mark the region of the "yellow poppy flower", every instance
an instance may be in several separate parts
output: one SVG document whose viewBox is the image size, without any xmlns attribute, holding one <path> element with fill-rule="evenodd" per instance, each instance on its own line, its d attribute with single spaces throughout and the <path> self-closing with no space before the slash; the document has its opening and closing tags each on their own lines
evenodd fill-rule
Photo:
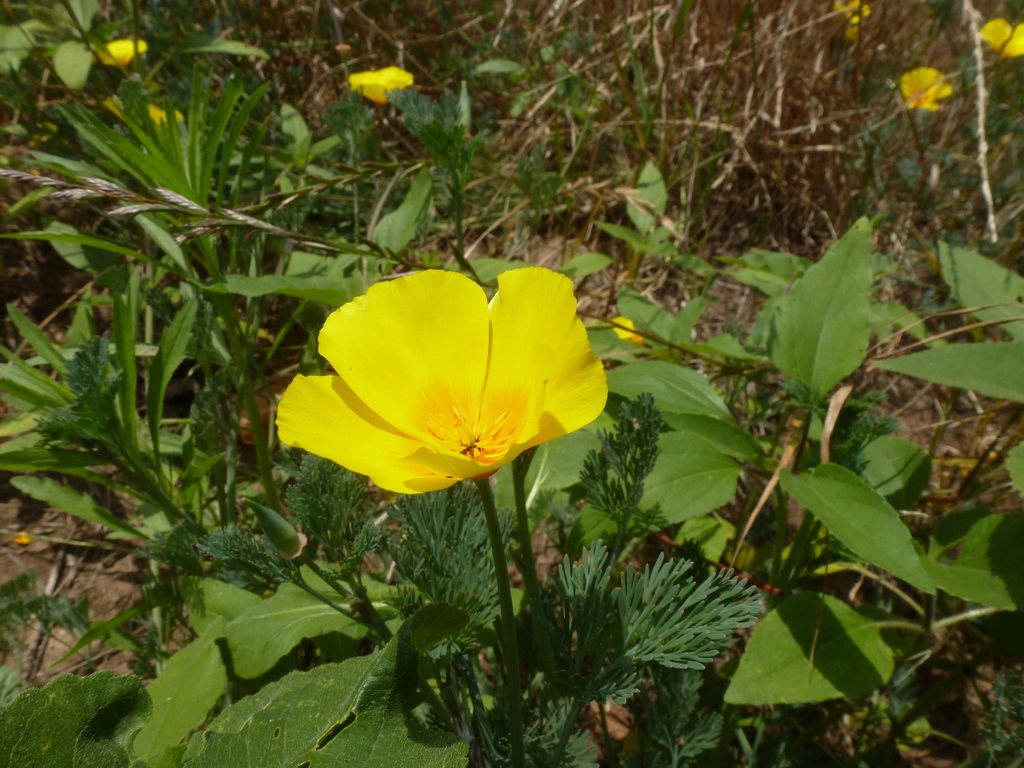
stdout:
<svg viewBox="0 0 1024 768">
<path fill-rule="evenodd" d="M 613 329 L 618 338 L 639 345 L 645 345 L 646 342 L 644 338 L 638 334 L 630 332 L 635 328 L 635 324 L 629 319 L 623 316 L 618 316 L 612 319 Z"/>
<path fill-rule="evenodd" d="M 863 20 L 871 14 L 871 9 L 869 5 L 861 0 L 850 0 L 846 3 L 841 0 L 834 0 L 832 9 L 836 12 L 843 12 L 847 21 L 847 26 L 844 32 L 844 39 L 848 42 L 854 42 L 859 39 L 860 31 L 860 26 Z"/>
<path fill-rule="evenodd" d="M 946 98 L 952 94 L 952 87 L 939 70 L 929 67 L 920 67 L 905 73 L 900 78 L 900 89 L 908 108 L 917 108 L 931 111 L 935 111 L 939 109 L 938 101 Z"/>
<path fill-rule="evenodd" d="M 99 51 L 98 56 L 104 64 L 126 67 L 131 62 L 135 55 L 145 53 L 149 47 L 145 40 L 118 39 L 108 43 L 105 51 Z"/>
<path fill-rule="evenodd" d="M 387 93 L 392 90 L 408 88 L 414 84 L 414 78 L 412 74 L 400 68 L 392 66 L 383 69 L 353 74 L 349 76 L 349 85 L 352 91 L 360 93 L 369 99 L 379 104 L 387 103 Z"/>
<path fill-rule="evenodd" d="M 1011 58 L 1024 55 L 1024 23 L 1019 23 L 1013 27 L 1006 20 L 999 18 L 990 21 L 984 25 L 980 32 L 981 37 L 987 41 L 1002 58 Z"/>
<path fill-rule="evenodd" d="M 24 531 L 22 531 L 12 538 L 12 542 L 19 545 L 26 546 L 32 543 L 32 538 Z"/>
<path fill-rule="evenodd" d="M 339 374 L 332 376 L 296 376 L 285 392 L 278 408 L 277 425 L 281 441 L 329 459 L 371 479 L 383 489 L 413 494 L 445 488 L 464 478 L 486 477 L 527 449 L 584 427 L 600 414 L 607 399 L 607 383 L 603 366 L 591 349 L 584 326 L 577 317 L 571 279 L 547 269 L 536 267 L 505 272 L 498 277 L 498 292 L 490 302 L 479 285 L 459 273 L 434 269 L 379 283 L 329 316 L 319 335 L 319 350 Z"/>
</svg>

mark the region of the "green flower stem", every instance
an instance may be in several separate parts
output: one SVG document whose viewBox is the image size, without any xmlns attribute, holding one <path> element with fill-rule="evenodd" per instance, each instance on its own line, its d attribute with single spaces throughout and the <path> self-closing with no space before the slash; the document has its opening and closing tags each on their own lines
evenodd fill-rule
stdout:
<svg viewBox="0 0 1024 768">
<path fill-rule="evenodd" d="M 519 662 L 514 613 L 505 551 L 491 487 L 488 478 L 475 480 L 484 507 L 496 573 L 500 605 L 509 717 L 512 752 L 512 763 L 515 768 L 525 768 Z"/>
<path fill-rule="evenodd" d="M 512 461 L 512 474 L 516 509 L 517 531 L 521 552 L 527 603 L 539 597 L 539 583 L 532 546 L 532 539 L 528 516 L 525 491 L 525 479 L 530 466 L 534 451 L 530 449 Z"/>
</svg>

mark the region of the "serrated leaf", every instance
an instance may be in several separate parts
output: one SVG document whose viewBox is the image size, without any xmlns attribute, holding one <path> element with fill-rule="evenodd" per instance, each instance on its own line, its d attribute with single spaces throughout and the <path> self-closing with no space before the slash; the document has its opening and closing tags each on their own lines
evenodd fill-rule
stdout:
<svg viewBox="0 0 1024 768">
<path fill-rule="evenodd" d="M 133 743 L 134 751 L 144 760 L 156 763 L 169 748 L 178 744 L 193 730 L 202 724 L 211 710 L 224 693 L 227 680 L 227 673 L 216 641 L 223 636 L 224 618 L 219 617 L 207 626 L 200 637 L 175 653 L 166 661 L 163 669 L 147 689 L 153 703 L 153 713 L 148 723 L 140 730 Z"/>
<path fill-rule="evenodd" d="M 813 592 L 806 592 L 790 596 L 764 617 L 751 636 L 736 672 L 725 695 L 726 703 L 756 705 L 809 703 L 842 697 L 855 697 L 865 695 L 887 682 L 894 669 L 894 655 L 874 620 L 833 597 Z"/>
<path fill-rule="evenodd" d="M 418 173 L 401 205 L 395 210 L 383 217 L 378 223 L 373 232 L 372 241 L 396 253 L 401 251 L 413 238 L 427 217 L 431 206 L 433 182 L 429 169 L 424 166 Z"/>
<path fill-rule="evenodd" d="M 72 40 L 60 44 L 55 51 L 53 59 L 54 69 L 65 85 L 74 90 L 82 89 L 87 81 L 94 56 L 82 42 Z"/>
<path fill-rule="evenodd" d="M 795 475 L 784 469 L 780 478 L 784 489 L 815 515 L 838 539 L 860 558 L 885 570 L 926 592 L 933 594 L 935 588 L 915 548 L 909 531 L 897 512 L 864 480 L 846 468 L 830 463 L 820 465 L 811 472 Z"/>
<path fill-rule="evenodd" d="M 129 768 L 133 755 L 131 744 L 135 734 L 148 718 L 152 710 L 150 699 L 139 679 L 131 676 L 118 677 L 107 670 L 79 678 L 69 674 L 61 675 L 42 689 L 28 689 L 0 713 L 0 768 Z"/>
<path fill-rule="evenodd" d="M 302 640 L 337 631 L 356 639 L 365 634 L 365 628 L 293 584 L 283 583 L 276 594 L 233 620 L 226 627 L 224 633 L 231 651 L 235 672 L 242 678 L 250 679 L 258 677 L 269 670 Z"/>
<path fill-rule="evenodd" d="M 947 386 L 967 388 L 984 395 L 1024 402 L 1024 340 L 1006 343 L 988 342 L 951 344 L 880 362 L 875 367 L 912 376 Z"/>
<path fill-rule="evenodd" d="M 842 238 L 830 247 L 820 262 L 811 267 L 783 298 L 772 318 L 772 328 L 768 343 L 769 356 L 778 368 L 789 376 L 806 384 L 819 396 L 826 394 L 843 378 L 854 371 L 865 359 L 870 334 L 869 315 L 871 296 L 871 227 L 866 219 L 860 219 Z"/>
<path fill-rule="evenodd" d="M 608 373 L 609 390 L 630 400 L 647 391 L 653 395 L 655 404 L 662 413 L 701 414 L 732 420 L 731 413 L 718 393 L 701 373 L 692 369 L 662 361 L 645 361 L 621 366 Z"/>
<path fill-rule="evenodd" d="M 664 525 L 679 523 L 686 519 L 707 513 L 727 504 L 735 493 L 737 481 L 741 470 L 739 465 L 694 433 L 670 433 L 662 434 L 658 444 L 661 450 L 654 469 L 644 482 L 645 494 L 641 502 L 642 509 L 659 504 Z"/>
<path fill-rule="evenodd" d="M 910 510 L 930 484 L 932 466 L 930 456 L 913 443 L 895 436 L 887 435 L 874 440 L 865 447 L 863 454 L 866 463 L 863 473 L 864 479 L 897 510 Z"/>
<path fill-rule="evenodd" d="M 958 558 L 948 565 L 925 559 L 925 566 L 936 584 L 951 595 L 1005 610 L 1024 610 L 1024 560 L 1020 557 L 1024 549 L 1024 513 L 984 515 L 973 524 L 964 539 L 963 547 Z"/>
</svg>

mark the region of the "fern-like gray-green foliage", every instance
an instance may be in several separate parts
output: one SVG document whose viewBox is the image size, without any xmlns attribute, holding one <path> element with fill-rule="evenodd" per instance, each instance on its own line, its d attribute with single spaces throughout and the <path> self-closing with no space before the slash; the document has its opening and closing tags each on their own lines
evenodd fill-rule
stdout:
<svg viewBox="0 0 1024 768">
<path fill-rule="evenodd" d="M 498 595 L 484 511 L 478 495 L 470 485 L 459 485 L 443 491 L 401 497 L 388 509 L 391 518 L 403 525 L 387 544 L 402 576 L 418 588 L 427 601 L 457 604 L 471 616 L 464 632 L 435 649 L 436 655 L 447 655 L 457 648 L 467 649 L 478 645 L 477 636 L 493 623 L 499 611 Z M 502 535 L 507 547 L 513 523 L 511 515 L 501 515 Z M 406 610 L 417 605 L 412 600 Z"/>
<path fill-rule="evenodd" d="M 73 602 L 65 592 L 53 596 L 36 593 L 36 571 L 26 571 L 0 586 L 0 650 L 6 652 L 11 650 L 12 641 L 19 643 L 29 629 L 39 628 L 51 637 L 54 629 L 60 627 L 76 638 L 89 628 L 88 603 L 85 598 Z"/>
<path fill-rule="evenodd" d="M 993 685 L 990 697 L 991 707 L 981 726 L 982 736 L 988 749 L 987 765 L 991 767 L 1005 764 L 999 761 L 1024 756 L 1024 687 L 1021 673 L 1003 669 L 998 675 Z M 1011 761 L 1005 765 L 1016 764 Z"/>
<path fill-rule="evenodd" d="M 644 494 L 644 480 L 653 470 L 659 453 L 658 440 L 662 424 L 660 413 L 650 393 L 644 393 L 631 402 L 624 402 L 620 407 L 620 419 L 613 432 L 598 431 L 603 448 L 600 452 L 592 451 L 586 457 L 580 479 L 588 495 L 590 505 L 610 518 L 618 527 L 613 553 L 616 558 L 619 550 L 639 516 L 658 515 L 656 508 L 641 514 L 639 504 Z M 644 530 L 651 529 L 645 519 Z"/>
<path fill-rule="evenodd" d="M 252 532 L 236 527 L 215 529 L 199 543 L 199 549 L 214 558 L 243 568 L 254 576 L 272 585 L 282 582 L 294 580 L 294 567 L 282 559 L 274 547 L 262 536 L 256 536 Z"/>
<path fill-rule="evenodd" d="M 106 368 L 109 361 L 109 343 L 106 339 L 95 337 L 81 347 L 68 363 L 65 381 L 74 398 L 70 405 L 47 411 L 40 420 L 39 431 L 47 443 L 76 444 L 86 448 L 112 445 L 114 438 L 118 433 L 118 421 L 115 405 L 119 374 L 108 375 Z"/>
<path fill-rule="evenodd" d="M 699 583 L 689 577 L 691 561 L 659 559 L 639 573 L 629 566 L 618 587 L 611 588 L 611 572 L 608 549 L 599 541 L 574 564 L 567 557 L 557 571 L 552 593 L 542 598 L 539 613 L 559 665 L 575 695 L 584 701 L 603 700 L 610 697 L 621 703 L 638 690 L 642 669 L 648 665 L 685 669 L 701 669 L 732 642 L 732 632 L 753 625 L 761 609 L 756 591 L 728 573 L 716 573 Z"/>
<path fill-rule="evenodd" d="M 643 690 L 643 723 L 640 727 L 648 743 L 642 753 L 623 757 L 623 768 L 688 768 L 700 754 L 717 745 L 722 726 L 722 716 L 716 712 L 701 714 L 698 710 L 700 698 L 699 693 L 704 677 L 699 671 L 653 667 L 650 676 L 651 690 Z"/>
<path fill-rule="evenodd" d="M 359 477 L 327 459 L 307 454 L 303 459 L 295 483 L 288 491 L 286 501 L 292 516 L 313 543 L 321 545 L 327 557 L 338 565 L 341 578 L 348 579 L 360 571 L 364 558 L 378 549 L 384 532 L 369 515 L 364 496 L 365 486 Z"/>
<path fill-rule="evenodd" d="M 390 91 L 387 98 L 404 114 L 406 126 L 424 145 L 437 164 L 443 176 L 450 175 L 449 183 L 453 181 L 464 183 L 468 180 L 469 169 L 477 152 L 483 144 L 484 137 L 483 133 L 469 140 L 463 125 L 458 96 L 446 92 L 437 102 L 410 89 Z"/>
</svg>

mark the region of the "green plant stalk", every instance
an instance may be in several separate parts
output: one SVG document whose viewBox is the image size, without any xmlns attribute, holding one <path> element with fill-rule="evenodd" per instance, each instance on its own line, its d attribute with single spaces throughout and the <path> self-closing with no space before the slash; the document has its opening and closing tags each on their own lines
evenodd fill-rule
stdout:
<svg viewBox="0 0 1024 768">
<path fill-rule="evenodd" d="M 534 600 L 539 596 L 539 583 L 532 546 L 532 539 L 528 516 L 525 489 L 525 480 L 534 454 L 534 450 L 528 450 L 512 461 L 512 473 L 516 512 L 517 532 L 520 545 L 527 602 Z"/>
<path fill-rule="evenodd" d="M 510 738 L 512 746 L 512 763 L 515 768 L 525 768 L 519 661 L 514 610 L 503 541 L 492 492 L 488 478 L 474 480 L 484 507 L 495 567 L 500 605 L 509 718 Z"/>
<path fill-rule="evenodd" d="M 373 606 L 363 585 L 360 576 L 356 573 L 353 583 L 353 590 L 359 603 L 354 606 L 366 623 L 374 629 L 385 643 L 391 640 L 392 634 Z M 347 600 L 351 597 L 338 582 L 329 578 L 308 554 L 304 551 L 302 555 L 303 561 L 310 569 L 341 596 Z"/>
</svg>

